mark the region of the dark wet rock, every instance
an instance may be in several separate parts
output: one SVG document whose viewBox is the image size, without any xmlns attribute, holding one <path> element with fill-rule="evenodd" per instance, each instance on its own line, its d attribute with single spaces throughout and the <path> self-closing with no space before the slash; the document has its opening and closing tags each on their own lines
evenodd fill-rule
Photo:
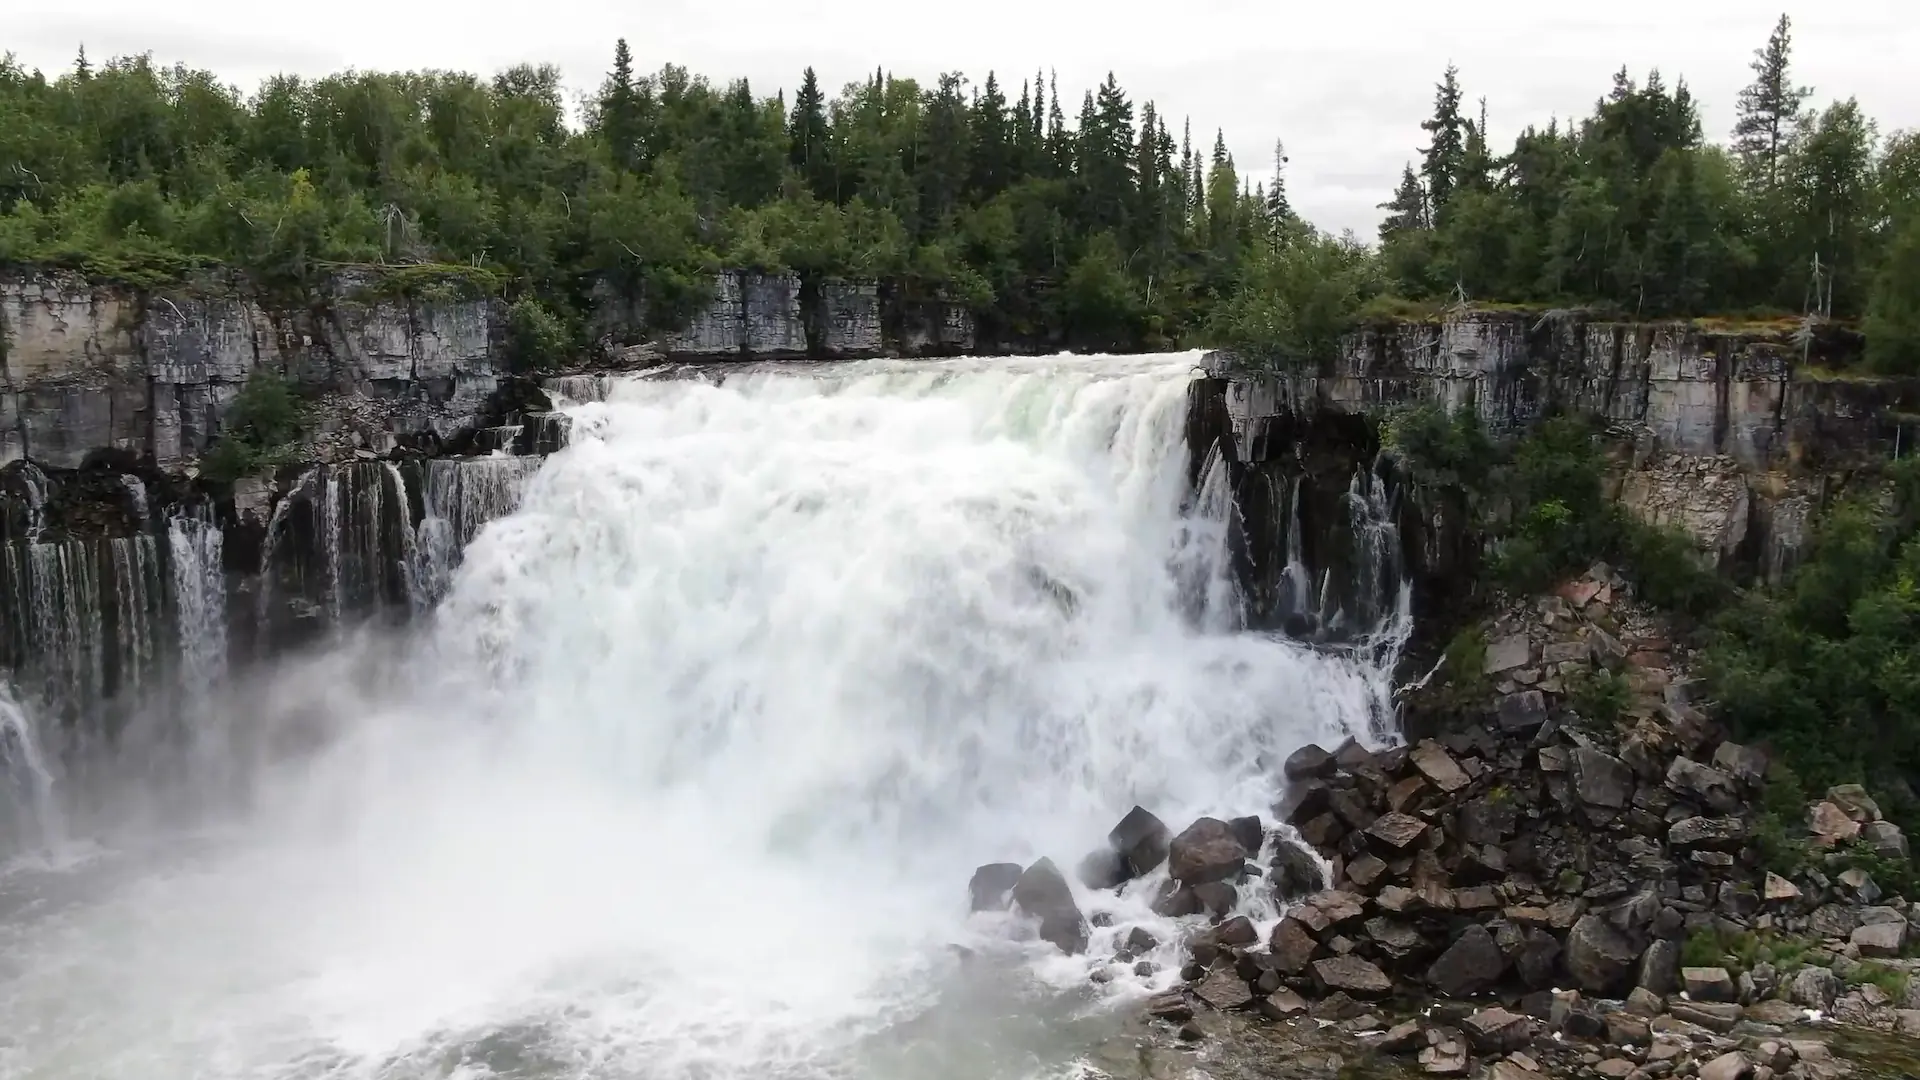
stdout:
<svg viewBox="0 0 1920 1080">
<path fill-rule="evenodd" d="M 1222 916 L 1233 910 L 1238 900 L 1237 890 L 1232 883 L 1225 881 L 1213 881 L 1191 887 L 1191 891 L 1200 904 L 1203 911 L 1214 916 Z"/>
<path fill-rule="evenodd" d="M 1288 901 L 1323 890 L 1327 887 L 1324 872 L 1316 857 L 1298 844 L 1286 839 L 1278 839 L 1272 860 L 1270 876 L 1277 900 Z"/>
<path fill-rule="evenodd" d="M 1681 983 L 1686 994 L 1695 1001 L 1714 1002 L 1728 1002 L 1736 1000 L 1736 988 L 1732 974 L 1722 967 L 1688 967 L 1681 970 Z"/>
<path fill-rule="evenodd" d="M 1040 937 L 1069 954 L 1083 953 L 1087 948 L 1088 929 L 1065 878 L 1049 859 L 1042 858 L 1024 871 L 1012 891 L 1014 903 L 1023 912 L 1040 920 Z"/>
<path fill-rule="evenodd" d="M 1246 850 L 1227 823 L 1213 818 L 1200 818 L 1172 840 L 1169 851 L 1170 875 L 1174 880 L 1191 885 L 1234 878 L 1240 871 L 1247 856 Z"/>
<path fill-rule="evenodd" d="M 1445 748 L 1430 739 L 1417 745 L 1410 753 L 1410 761 L 1429 782 L 1440 791 L 1449 793 L 1465 787 L 1472 781 Z"/>
<path fill-rule="evenodd" d="M 1289 975 L 1303 975 L 1312 960 L 1319 954 L 1320 946 L 1314 934 L 1299 920 L 1290 916 L 1282 919 L 1269 936 L 1269 951 L 1277 970 Z"/>
<path fill-rule="evenodd" d="M 1335 846 L 1346 833 L 1346 829 L 1333 813 L 1323 813 L 1299 825 L 1298 830 L 1303 840 L 1315 848 L 1323 851 Z"/>
<path fill-rule="evenodd" d="M 1548 706 L 1544 695 L 1536 689 L 1508 695 L 1501 700 L 1497 708 L 1496 717 L 1502 729 L 1509 732 L 1525 732 L 1538 729 L 1548 718 Z"/>
<path fill-rule="evenodd" d="M 1506 1053 L 1521 1048 L 1531 1041 L 1533 1024 L 1527 1017 L 1509 1012 L 1503 1008 L 1493 1007 L 1476 1012 L 1462 1021 L 1460 1027 L 1475 1049 L 1484 1054 Z"/>
<path fill-rule="evenodd" d="M 1005 910 L 1011 903 L 1011 893 L 1021 876 L 1024 869 L 1019 865 L 1010 863 L 985 864 L 976 869 L 969 883 L 971 911 Z"/>
<path fill-rule="evenodd" d="M 1441 993 L 1451 997 L 1467 997 L 1487 991 L 1496 986 L 1508 967 L 1508 959 L 1484 926 L 1475 925 L 1468 928 L 1436 959 L 1427 972 L 1427 982 Z"/>
<path fill-rule="evenodd" d="M 1229 829 L 1250 858 L 1257 855 L 1263 846 L 1264 830 L 1261 819 L 1256 815 L 1231 819 L 1228 823 Z"/>
<path fill-rule="evenodd" d="M 1427 950 L 1428 944 L 1423 936 L 1412 926 L 1396 919 L 1381 916 L 1367 920 L 1364 927 L 1366 936 L 1384 957 L 1394 961 L 1403 961 Z"/>
<path fill-rule="evenodd" d="M 1317 779 L 1305 779 L 1290 782 L 1283 798 L 1273 809 L 1278 819 L 1297 828 L 1309 820 L 1328 812 L 1331 788 L 1325 781 Z"/>
<path fill-rule="evenodd" d="M 1152 904 L 1151 909 L 1155 914 L 1169 918 L 1180 918 L 1200 914 L 1204 909 L 1204 903 L 1192 887 L 1182 886 L 1170 881 L 1165 883 L 1165 888 Z"/>
<path fill-rule="evenodd" d="M 1181 1024 L 1193 1019 L 1194 1014 L 1191 1001 L 1183 992 L 1175 990 L 1156 995 L 1148 1000 L 1146 1011 L 1149 1016 L 1175 1024 Z"/>
<path fill-rule="evenodd" d="M 1342 991 L 1355 997 L 1374 998 L 1385 996 L 1392 991 L 1392 982 L 1384 972 L 1375 965 L 1358 957 L 1349 955 L 1318 960 L 1311 964 L 1316 984 L 1330 991 Z"/>
<path fill-rule="evenodd" d="M 1237 947 L 1251 946 L 1259 941 L 1258 932 L 1251 920 L 1244 916 L 1235 916 L 1223 922 L 1213 930 L 1213 938 L 1222 946 Z"/>
<path fill-rule="evenodd" d="M 1109 847 L 1120 856 L 1132 877 L 1141 876 L 1156 868 L 1167 858 L 1171 837 L 1169 828 L 1150 812 L 1136 805 L 1109 834 Z"/>
<path fill-rule="evenodd" d="M 1310 744 L 1295 751 L 1287 758 L 1283 768 L 1283 775 L 1290 780 L 1298 780 L 1306 778 L 1330 778 L 1338 769 L 1333 755 L 1317 745 Z"/>
<path fill-rule="evenodd" d="M 1497 800 L 1491 797 L 1483 797 L 1469 802 L 1461 809 L 1458 826 L 1459 836 L 1471 844 L 1504 844 L 1518 828 L 1518 810 L 1511 799 Z"/>
<path fill-rule="evenodd" d="M 1084 886 L 1093 890 L 1105 890 L 1118 887 L 1131 878 L 1121 856 L 1116 852 L 1109 850 L 1097 850 L 1088 854 L 1077 866 L 1077 876 Z"/>
<path fill-rule="evenodd" d="M 1370 890 L 1388 870 L 1388 864 L 1376 856 L 1369 853 L 1357 857 L 1346 866 L 1347 879 L 1363 891 Z"/>
<path fill-rule="evenodd" d="M 1374 821 L 1366 830 L 1373 838 L 1396 850 L 1405 849 L 1426 832 L 1427 824 L 1416 817 L 1397 812 L 1390 812 Z"/>
<path fill-rule="evenodd" d="M 1589 914 L 1580 918 L 1569 931 L 1566 946 L 1566 966 L 1580 989 L 1586 993 L 1604 996 L 1623 988 L 1640 953 L 1631 940 L 1597 914 Z"/>
<path fill-rule="evenodd" d="M 1197 997 L 1213 1007 L 1224 1011 L 1247 1008 L 1255 997 L 1244 980 L 1229 969 L 1218 969 L 1210 973 L 1194 990 Z"/>
<path fill-rule="evenodd" d="M 1511 958 L 1523 985 L 1532 990 L 1546 989 L 1552 985 L 1558 961 L 1563 951 L 1559 942 L 1548 932 L 1538 929 L 1526 929 L 1521 947 Z"/>
<path fill-rule="evenodd" d="M 1124 941 L 1124 947 L 1136 955 L 1142 955 L 1152 951 L 1158 947 L 1160 943 L 1156 936 L 1145 928 L 1136 926 L 1129 931 Z"/>
</svg>

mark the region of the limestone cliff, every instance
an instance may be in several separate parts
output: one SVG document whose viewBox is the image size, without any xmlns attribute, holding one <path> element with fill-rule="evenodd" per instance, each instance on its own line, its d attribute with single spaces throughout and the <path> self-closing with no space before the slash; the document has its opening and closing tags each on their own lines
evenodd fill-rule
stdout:
<svg viewBox="0 0 1920 1080">
<path fill-rule="evenodd" d="M 1645 519 L 1684 526 L 1718 560 L 1743 557 L 1771 579 L 1795 561 L 1811 511 L 1859 464 L 1900 454 L 1911 444 L 1920 381 L 1833 377 L 1829 372 L 1857 351 L 1857 341 L 1835 332 L 1799 344 L 1786 328 L 1620 323 L 1563 313 L 1466 312 L 1443 319 L 1367 327 L 1347 339 L 1336 361 L 1317 370 L 1282 374 L 1235 371 L 1230 357 L 1216 353 L 1222 432 L 1237 462 L 1256 464 L 1292 454 L 1300 419 L 1318 414 L 1377 415 L 1395 407 L 1423 403 L 1474 410 L 1491 432 L 1514 432 L 1557 408 L 1603 415 L 1633 451 L 1617 475 L 1620 498 Z"/>
</svg>

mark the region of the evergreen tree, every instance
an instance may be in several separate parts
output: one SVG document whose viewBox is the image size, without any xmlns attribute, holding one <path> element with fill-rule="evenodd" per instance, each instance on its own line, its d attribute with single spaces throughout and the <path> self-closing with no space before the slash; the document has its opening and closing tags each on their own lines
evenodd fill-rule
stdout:
<svg viewBox="0 0 1920 1080">
<path fill-rule="evenodd" d="M 1433 218 L 1438 220 L 1461 177 L 1466 160 L 1465 123 L 1460 112 L 1462 97 L 1457 68 L 1450 63 L 1436 88 L 1434 114 L 1420 126 L 1430 135 L 1430 143 L 1423 151 L 1421 174 L 1425 180 L 1428 202 Z"/>
<path fill-rule="evenodd" d="M 970 126 L 973 138 L 973 158 L 969 188 L 976 201 L 988 200 L 1002 191 L 1012 183 L 1013 156 L 1015 152 L 1005 98 L 993 73 L 989 71 L 983 91 L 975 102 Z"/>
<path fill-rule="evenodd" d="M 625 38 L 616 41 L 613 66 L 602 87 L 598 104 L 598 119 L 601 133 L 607 144 L 610 157 L 619 169 L 634 170 L 639 168 L 642 119 L 634 83 L 631 54 Z"/>
<path fill-rule="evenodd" d="M 1293 212 L 1286 194 L 1285 181 L 1285 171 L 1288 160 L 1283 140 L 1276 139 L 1274 147 L 1274 171 L 1271 186 L 1266 190 L 1265 201 L 1270 232 L 1275 248 L 1282 244 L 1284 236 L 1294 220 Z"/>
<path fill-rule="evenodd" d="M 1010 167 L 1009 184 L 1030 175 L 1037 167 L 1039 140 L 1035 125 L 1035 116 L 1031 97 L 1032 85 L 1023 82 L 1022 93 L 1012 112 L 1011 122 L 1013 144 L 1010 154 Z"/>
<path fill-rule="evenodd" d="M 1740 92 L 1737 105 L 1738 118 L 1733 130 L 1734 148 L 1753 183 L 1767 190 L 1778 184 L 1782 159 L 1811 88 L 1794 86 L 1790 74 L 1790 18 L 1783 13 L 1765 47 L 1755 51 L 1752 65 L 1755 81 Z"/>
<path fill-rule="evenodd" d="M 787 127 L 789 163 L 799 172 L 813 196 L 820 200 L 839 201 L 837 174 L 832 158 L 831 135 L 826 114 L 826 103 L 813 68 L 809 66 L 804 72 L 801 85 L 796 94 Z"/>
<path fill-rule="evenodd" d="M 1920 372 L 1920 217 L 1909 216 L 1896 223 L 1886 257 L 1875 278 L 1863 328 L 1866 333 L 1868 362 L 1875 370 L 1885 374 L 1912 375 Z"/>
<path fill-rule="evenodd" d="M 1379 230 L 1381 241 L 1386 242 L 1398 233 L 1429 228 L 1427 193 L 1410 161 L 1404 168 L 1402 179 L 1391 200 L 1378 206 L 1388 213 Z"/>
</svg>

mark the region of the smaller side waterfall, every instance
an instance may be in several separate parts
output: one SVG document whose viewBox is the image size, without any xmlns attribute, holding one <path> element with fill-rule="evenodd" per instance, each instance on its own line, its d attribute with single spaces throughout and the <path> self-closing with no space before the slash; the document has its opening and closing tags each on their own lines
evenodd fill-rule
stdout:
<svg viewBox="0 0 1920 1080">
<path fill-rule="evenodd" d="M 541 466 L 542 458 L 494 456 L 461 460 L 432 460 L 426 462 L 422 517 L 414 538 L 414 556 L 410 592 L 415 609 L 424 610 L 446 595 L 463 550 L 486 524 L 517 509 L 526 482 Z"/>
<path fill-rule="evenodd" d="M 23 850 L 50 850 L 59 847 L 65 836 L 62 816 L 56 800 L 55 778 L 40 747 L 31 718 L 12 696 L 6 685 L 0 682 L 0 853 Z"/>
<path fill-rule="evenodd" d="M 190 696 L 204 694 L 223 679 L 227 665 L 226 590 L 223 566 L 223 535 L 217 525 L 183 513 L 168 520 L 168 550 L 172 574 L 175 626 L 179 645 L 183 688 Z"/>
</svg>

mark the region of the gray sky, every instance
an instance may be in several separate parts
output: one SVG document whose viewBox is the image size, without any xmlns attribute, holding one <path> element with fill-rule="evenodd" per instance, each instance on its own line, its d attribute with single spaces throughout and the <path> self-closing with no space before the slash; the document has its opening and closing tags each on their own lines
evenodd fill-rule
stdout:
<svg viewBox="0 0 1920 1080">
<path fill-rule="evenodd" d="M 28 66 L 64 69 L 82 41 L 93 58 L 151 50 L 156 60 L 209 68 L 250 92 L 267 73 L 434 67 L 489 72 L 520 61 L 556 62 L 575 91 L 597 85 L 617 36 L 627 37 L 640 69 L 675 61 L 719 81 L 745 74 L 762 93 L 794 85 L 808 63 L 832 89 L 880 66 L 925 80 L 954 69 L 980 82 L 991 68 L 1014 90 L 1036 68 L 1053 67 L 1072 105 L 1111 68 L 1135 102 L 1154 99 L 1172 127 L 1190 115 L 1197 142 L 1208 146 L 1220 126 L 1243 172 L 1266 174 L 1275 136 L 1285 137 L 1290 155 L 1289 189 L 1297 210 L 1321 226 L 1371 234 L 1400 169 L 1419 144 L 1435 81 L 1449 60 L 1459 65 L 1469 98 L 1487 97 L 1495 145 L 1503 150 L 1523 125 L 1586 112 L 1624 62 L 1639 78 L 1650 66 L 1687 79 L 1701 101 L 1708 135 L 1723 138 L 1753 50 L 1765 42 L 1780 9 L 1748 0 L 1617 0 L 1601 5 L 1554 4 L 1540 0 L 1458 0 L 1448 3 L 1360 0 L 1309 3 L 980 0 L 934 7 L 893 0 L 542 0 L 534 5 L 493 1 L 335 0 L 316 6 L 257 0 L 76 0 L 0 0 L 0 45 Z M 1816 103 L 1855 95 L 1884 132 L 1920 126 L 1920 24 L 1914 0 L 1829 0 L 1792 9 L 1797 80 L 1816 88 Z"/>
</svg>

